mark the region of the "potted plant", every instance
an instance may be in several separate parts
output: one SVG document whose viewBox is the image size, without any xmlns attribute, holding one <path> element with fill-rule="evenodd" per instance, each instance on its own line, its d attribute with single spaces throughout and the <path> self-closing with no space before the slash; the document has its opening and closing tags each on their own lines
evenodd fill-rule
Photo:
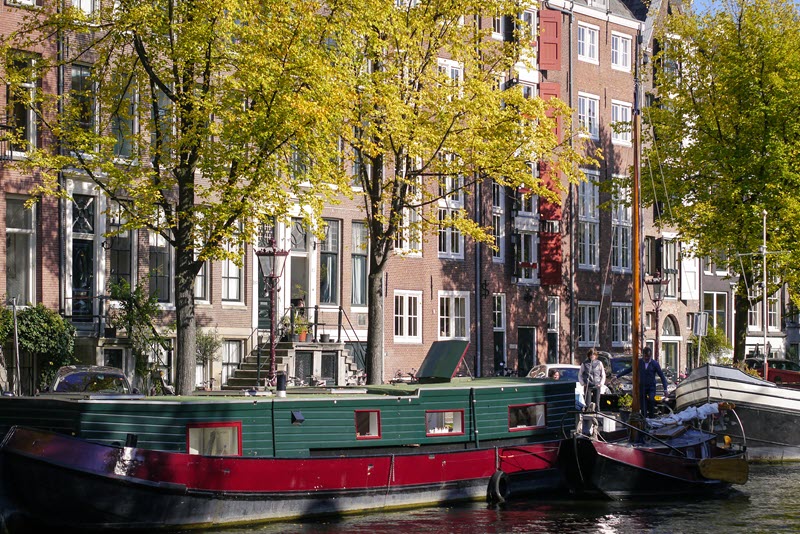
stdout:
<svg viewBox="0 0 800 534">
<path fill-rule="evenodd" d="M 621 420 L 625 422 L 629 420 L 632 408 L 632 396 L 629 394 L 623 394 L 618 399 L 618 407 L 620 415 Z"/>
<path fill-rule="evenodd" d="M 294 331 L 298 336 L 298 341 L 305 342 L 308 334 L 309 329 L 309 325 L 308 321 L 304 315 L 300 315 L 298 314 L 295 319 L 294 324 Z"/>
</svg>

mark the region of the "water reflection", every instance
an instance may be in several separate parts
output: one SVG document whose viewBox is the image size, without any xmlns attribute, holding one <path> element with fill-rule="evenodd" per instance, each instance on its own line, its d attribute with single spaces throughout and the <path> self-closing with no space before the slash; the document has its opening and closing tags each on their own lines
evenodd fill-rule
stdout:
<svg viewBox="0 0 800 534">
<path fill-rule="evenodd" d="M 225 534 L 257 534 L 342 533 L 354 534 L 447 533 L 457 534 L 556 533 L 593 533 L 612 534 L 717 532 L 727 534 L 741 532 L 800 532 L 800 494 L 796 490 L 800 485 L 800 464 L 751 465 L 751 482 L 723 498 L 691 501 L 645 502 L 562 501 L 548 502 L 537 500 L 513 502 L 502 508 L 490 508 L 483 502 L 374 514 L 366 514 L 343 518 L 278 524 L 216 531 Z"/>
</svg>

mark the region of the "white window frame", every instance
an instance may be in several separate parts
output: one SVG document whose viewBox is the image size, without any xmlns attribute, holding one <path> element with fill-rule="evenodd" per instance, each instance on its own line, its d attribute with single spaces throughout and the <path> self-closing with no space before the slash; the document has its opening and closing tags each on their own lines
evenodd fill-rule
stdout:
<svg viewBox="0 0 800 534">
<path fill-rule="evenodd" d="M 724 330 L 722 331 L 728 333 L 727 322 L 729 320 L 728 305 L 729 293 L 718 291 L 705 291 L 702 296 L 703 299 L 702 303 L 703 311 L 708 313 L 708 326 Z M 712 301 L 712 306 L 710 310 L 706 306 L 706 300 L 709 296 Z M 718 321 L 720 313 L 723 315 L 723 320 L 721 325 Z M 719 300 L 723 301 L 722 309 L 720 309 Z"/>
<path fill-rule="evenodd" d="M 457 228 L 444 225 L 444 221 L 455 217 L 457 210 L 455 210 L 440 206 L 438 209 L 438 217 L 439 225 L 438 234 L 438 257 L 441 259 L 464 259 L 464 237 L 461 231 Z"/>
<path fill-rule="evenodd" d="M 223 339 L 222 354 L 221 384 L 226 384 L 228 380 L 233 374 L 240 363 L 241 363 L 244 356 L 243 341 L 234 339 Z"/>
<path fill-rule="evenodd" d="M 598 340 L 599 324 L 600 303 L 597 301 L 578 301 L 578 347 L 592 347 L 596 346 Z"/>
<path fill-rule="evenodd" d="M 196 302 L 205 304 L 210 303 L 210 279 L 211 267 L 210 262 L 206 261 L 198 272 L 195 280 L 194 297 Z"/>
<path fill-rule="evenodd" d="M 400 255 L 412 257 L 422 257 L 422 240 L 420 223 L 422 219 L 418 210 L 414 208 L 404 207 L 402 211 L 402 215 L 403 219 L 402 226 L 397 233 L 394 244 L 394 252 Z M 421 203 L 421 189 L 422 185 L 421 176 L 417 176 L 415 180 L 416 184 L 414 191 L 409 194 L 409 202 L 417 204 Z"/>
<path fill-rule="evenodd" d="M 599 205 L 599 187 L 595 182 L 599 177 L 599 172 L 591 170 L 585 170 L 588 179 L 578 185 L 578 269 L 593 270 L 599 269 L 599 226 L 600 222 Z"/>
<path fill-rule="evenodd" d="M 368 302 L 368 294 L 369 252 L 369 227 L 366 221 L 353 220 L 351 224 L 352 239 L 351 244 L 351 309 L 366 309 Z M 363 284 L 364 293 L 363 298 L 363 303 L 355 303 L 356 285 L 360 286 Z M 363 278 L 357 278 L 359 275 L 356 265 L 357 260 L 364 263 L 363 271 Z M 357 232 L 357 228 L 363 229 L 363 236 L 361 231 Z"/>
<path fill-rule="evenodd" d="M 503 16 L 497 12 L 492 18 L 492 39 L 499 40 L 503 41 L 503 29 L 504 25 Z"/>
<path fill-rule="evenodd" d="M 73 7 L 77 7 L 86 14 L 89 15 L 93 14 L 97 8 L 95 0 L 72 0 Z"/>
<path fill-rule="evenodd" d="M 749 306 L 748 311 L 748 330 L 758 331 L 761 330 L 761 317 L 762 307 L 760 303 L 754 303 Z"/>
<path fill-rule="evenodd" d="M 517 283 L 522 284 L 537 284 L 539 281 L 538 248 L 539 250 L 539 236 L 538 232 L 523 232 L 518 232 L 518 237 L 519 241 L 517 254 L 518 268 L 518 274 Z"/>
<path fill-rule="evenodd" d="M 678 262 L 679 252 L 679 243 L 677 239 L 673 237 L 668 237 L 665 235 L 662 240 L 662 278 L 666 277 L 668 281 L 663 290 L 665 299 L 675 300 L 678 296 L 678 280 L 680 275 L 680 271 Z"/>
<path fill-rule="evenodd" d="M 21 83 L 20 87 L 26 89 L 29 99 L 26 105 L 26 111 L 25 124 L 27 131 L 27 142 L 29 147 L 33 148 L 37 148 L 38 133 L 36 112 L 34 106 L 37 84 L 36 78 Z M 35 67 L 36 63 L 36 58 L 29 55 L 25 55 L 13 60 L 26 61 L 30 67 Z M 12 150 L 11 155 L 13 159 L 23 159 L 27 157 L 28 151 Z M 16 99 L 12 99 L 10 94 L 11 88 L 7 86 L 7 90 L 6 95 L 8 100 L 7 104 L 17 103 Z M 32 5 L 36 4 L 34 0 L 26 4 L 17 0 L 17 4 Z M 15 128 L 19 128 L 21 125 L 15 123 Z M 13 109 L 11 113 L 13 116 Z"/>
<path fill-rule="evenodd" d="M 768 313 L 767 323 L 769 332 L 776 332 L 780 330 L 779 315 L 779 301 L 778 294 L 774 293 L 773 295 L 769 296 L 767 309 Z"/>
<path fill-rule="evenodd" d="M 169 274 L 169 299 L 164 301 L 159 301 L 158 305 L 163 309 L 171 309 L 175 303 L 175 248 L 157 231 L 152 229 L 148 231 L 148 247 L 147 251 L 148 257 L 148 274 L 147 272 L 148 285 L 151 276 L 150 274 L 152 267 L 149 260 L 150 256 L 150 248 L 154 247 L 164 247 L 168 248 L 170 273 Z M 157 225 L 159 227 L 166 224 L 166 216 L 161 208 L 159 210 Z M 149 289 L 148 295 L 152 295 L 152 289 Z"/>
<path fill-rule="evenodd" d="M 632 106 L 629 102 L 625 102 L 616 100 L 612 100 L 612 128 L 611 137 L 612 143 L 624 146 L 632 146 L 632 141 L 631 135 L 632 129 Z M 618 131 L 623 124 L 627 125 L 624 131 Z"/>
<path fill-rule="evenodd" d="M 469 340 L 470 334 L 470 293 L 465 291 L 438 291 L 438 340 L 445 340 L 454 339 Z M 459 316 L 456 312 L 456 304 L 460 302 L 464 314 Z M 459 332 L 459 322 L 463 322 L 463 331 Z M 445 307 L 447 314 L 443 313 L 443 307 Z"/>
<path fill-rule="evenodd" d="M 37 225 L 36 212 L 35 208 L 25 209 L 30 212 L 31 220 L 31 228 L 18 228 L 6 226 L 6 245 L 10 236 L 26 236 L 28 240 L 25 252 L 26 260 L 27 264 L 24 275 L 27 279 L 23 282 L 25 294 L 23 302 L 17 302 L 17 306 L 23 306 L 35 302 L 36 272 L 36 229 Z M 24 203 L 27 199 L 23 197 L 10 196 L 6 197 L 6 206 L 7 206 L 9 201 L 20 202 Z M 8 270 L 11 265 L 7 261 L 6 268 L 6 284 L 8 284 Z M 8 285 L 6 285 L 5 292 L 6 298 L 9 298 L 8 291 Z M 6 208 L 6 224 L 8 221 L 8 209 Z M 6 260 L 8 260 L 8 249 L 6 249 Z"/>
<path fill-rule="evenodd" d="M 492 296 L 492 311 L 493 331 L 505 331 L 507 322 L 506 319 L 506 297 L 504 293 L 494 293 Z"/>
<path fill-rule="evenodd" d="M 455 87 L 460 87 L 463 85 L 464 73 L 464 66 L 459 62 L 448 59 L 438 58 L 437 62 L 438 66 L 439 72 L 444 75 L 449 79 L 451 84 Z"/>
<path fill-rule="evenodd" d="M 547 332 L 559 332 L 560 322 L 560 297 L 556 296 L 548 296 L 547 305 Z"/>
<path fill-rule="evenodd" d="M 130 277 L 130 285 L 134 288 L 136 281 L 137 249 L 137 232 L 131 229 L 121 231 L 115 235 L 106 238 L 106 243 L 103 247 L 108 247 L 106 254 L 111 262 L 111 267 L 113 272 L 114 261 L 114 254 L 122 250 L 122 247 L 117 248 L 117 239 L 128 237 L 128 246 L 123 248 L 129 253 L 129 261 L 127 266 Z M 118 202 L 108 199 L 107 201 L 108 209 L 107 226 L 106 230 L 112 231 L 117 230 L 125 223 L 124 213 Z M 115 273 L 109 271 L 109 282 L 114 282 Z"/>
<path fill-rule="evenodd" d="M 521 16 L 520 33 L 520 38 L 524 40 L 525 38 L 530 43 L 535 44 L 535 40 L 537 35 L 537 15 L 535 11 L 531 10 L 524 10 Z"/>
<path fill-rule="evenodd" d="M 583 130 L 580 135 L 584 137 L 588 137 L 594 140 L 599 140 L 599 114 L 600 100 L 599 96 L 589 93 L 579 92 L 578 101 L 578 119 L 579 127 Z"/>
<path fill-rule="evenodd" d="M 320 284 L 318 298 L 320 305 L 328 307 L 337 306 L 341 303 L 342 281 L 342 240 L 343 220 L 327 218 L 322 220 L 327 227 L 327 234 L 324 240 L 319 243 L 317 247 L 319 256 L 319 271 L 318 276 Z M 332 276 L 330 273 L 326 274 L 328 282 L 332 287 L 328 289 L 330 297 L 325 301 L 323 301 L 324 294 L 322 284 L 323 280 L 322 275 L 326 258 L 331 258 L 334 272 Z"/>
<path fill-rule="evenodd" d="M 630 35 L 614 31 L 612 31 L 611 40 L 611 63 L 612 69 L 628 72 L 631 72 L 631 64 L 632 38 Z"/>
<path fill-rule="evenodd" d="M 502 185 L 494 181 L 492 183 L 492 231 L 495 242 L 496 250 L 492 250 L 492 262 L 501 264 L 504 263 L 505 255 L 505 235 L 506 219 L 505 208 L 506 204 L 505 189 Z"/>
<path fill-rule="evenodd" d="M 624 347 L 631 342 L 632 323 L 631 319 L 632 309 L 632 303 L 622 303 L 612 302 L 611 314 L 612 342 L 612 347 Z"/>
<path fill-rule="evenodd" d="M 629 273 L 632 272 L 632 208 L 630 204 L 630 193 L 628 189 L 619 189 L 615 192 L 612 210 L 612 254 L 611 263 L 613 272 Z M 618 175 L 614 178 L 621 178 Z"/>
<path fill-rule="evenodd" d="M 244 263 L 242 260 L 242 266 L 237 265 L 233 259 L 229 258 L 222 259 L 221 274 L 221 299 L 224 304 L 242 304 L 244 301 Z M 234 242 L 225 242 L 224 247 L 225 251 L 230 254 L 236 254 L 240 252 L 239 245 Z M 238 225 L 239 231 L 243 230 L 240 224 Z M 232 289 L 236 295 L 231 295 Z"/>
<path fill-rule="evenodd" d="M 577 41 L 578 45 L 578 60 L 595 64 L 599 64 L 599 27 L 597 26 L 579 22 L 578 27 L 578 37 Z"/>
<path fill-rule="evenodd" d="M 130 143 L 130 154 L 117 153 L 117 142 L 113 147 L 114 157 L 116 161 L 121 163 L 130 161 L 136 158 L 136 147 L 134 143 L 134 137 L 139 133 L 138 106 L 138 102 L 139 94 L 135 87 L 131 87 L 127 96 L 130 114 L 130 126 L 131 130 L 127 142 Z M 116 136 L 119 130 L 116 120 L 123 122 L 128 121 L 121 118 L 117 119 L 115 114 L 110 119 L 110 129 L 109 133 L 112 137 Z M 124 136 L 124 132 L 119 133 L 123 140 L 123 147 L 125 142 Z M 120 104 L 120 110 L 123 104 Z"/>
<path fill-rule="evenodd" d="M 396 343 L 410 343 L 417 344 L 422 343 L 422 301 L 423 295 L 422 291 L 414 290 L 394 290 L 394 294 L 393 315 L 394 319 L 393 328 L 393 341 Z M 397 321 L 402 321 L 403 331 L 401 335 L 397 335 Z M 414 335 L 409 334 L 410 325 L 417 331 Z M 398 314 L 398 300 L 402 303 L 403 308 Z"/>
</svg>

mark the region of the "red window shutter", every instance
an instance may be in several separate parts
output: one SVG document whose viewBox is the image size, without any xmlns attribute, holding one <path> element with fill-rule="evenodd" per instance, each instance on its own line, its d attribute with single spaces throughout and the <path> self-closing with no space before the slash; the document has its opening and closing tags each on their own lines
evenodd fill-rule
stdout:
<svg viewBox="0 0 800 534">
<path fill-rule="evenodd" d="M 540 70 L 561 70 L 561 15 L 559 12 L 547 9 L 539 11 L 539 41 L 538 45 L 539 63 Z"/>
<path fill-rule="evenodd" d="M 552 98 L 560 98 L 560 84 L 551 82 L 543 82 L 539 84 L 539 95 L 542 100 L 546 101 Z M 562 119 L 560 116 L 557 120 L 556 132 L 556 136 L 560 143 L 562 139 L 561 135 L 562 129 Z M 547 112 L 548 116 L 552 116 L 551 112 Z"/>
<path fill-rule="evenodd" d="M 541 285 L 560 285 L 562 282 L 562 240 L 560 234 L 539 233 L 539 253 L 540 281 Z"/>
<path fill-rule="evenodd" d="M 562 209 L 560 204 L 548 201 L 540 197 L 539 208 L 540 220 L 562 220 Z M 558 190 L 555 183 L 557 176 L 556 172 L 549 169 L 545 163 L 539 163 L 540 176 L 545 187 L 554 192 Z"/>
</svg>

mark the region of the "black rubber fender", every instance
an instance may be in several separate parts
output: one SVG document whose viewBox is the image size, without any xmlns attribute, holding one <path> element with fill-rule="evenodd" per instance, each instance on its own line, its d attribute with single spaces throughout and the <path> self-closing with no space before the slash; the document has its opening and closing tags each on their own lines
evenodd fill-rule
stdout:
<svg viewBox="0 0 800 534">
<path fill-rule="evenodd" d="M 492 475 L 489 480 L 487 491 L 487 501 L 491 504 L 502 504 L 506 502 L 509 496 L 510 492 L 509 478 L 507 474 L 501 470 L 497 470 Z"/>
</svg>

